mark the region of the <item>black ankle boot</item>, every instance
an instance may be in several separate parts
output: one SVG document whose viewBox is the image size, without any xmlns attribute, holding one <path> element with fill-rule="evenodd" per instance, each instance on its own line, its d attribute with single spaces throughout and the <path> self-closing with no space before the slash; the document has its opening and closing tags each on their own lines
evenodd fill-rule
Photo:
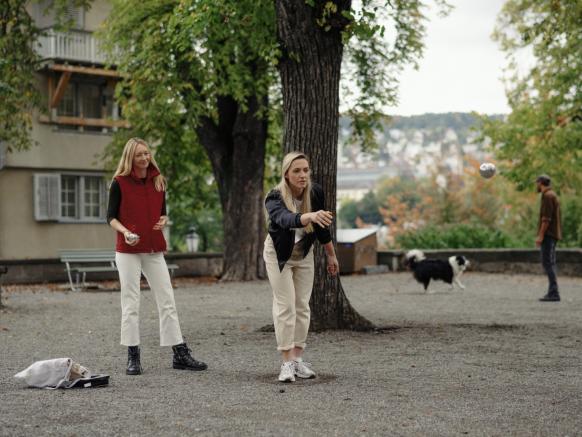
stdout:
<svg viewBox="0 0 582 437">
<path fill-rule="evenodd" d="M 128 361 L 126 373 L 128 375 L 141 375 L 142 371 L 140 360 L 140 351 L 139 346 L 128 346 Z"/>
<path fill-rule="evenodd" d="M 540 297 L 539 301 L 546 302 L 559 302 L 560 300 L 560 296 L 558 292 L 549 292 L 541 298 Z"/>
<path fill-rule="evenodd" d="M 182 343 L 172 347 L 174 353 L 173 358 L 173 369 L 180 369 L 198 371 L 207 370 L 207 364 L 200 361 L 195 360 L 191 355 L 191 350 L 187 347 L 186 343 Z"/>
</svg>

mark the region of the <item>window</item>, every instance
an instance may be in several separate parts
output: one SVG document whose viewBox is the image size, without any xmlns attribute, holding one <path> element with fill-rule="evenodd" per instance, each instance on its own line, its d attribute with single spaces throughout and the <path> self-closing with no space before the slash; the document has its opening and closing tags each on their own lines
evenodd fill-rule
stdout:
<svg viewBox="0 0 582 437">
<path fill-rule="evenodd" d="M 70 82 L 67 86 L 62 98 L 57 108 L 57 115 L 61 116 L 103 119 L 103 110 L 102 106 L 108 107 L 112 107 L 112 96 L 104 92 L 105 86 L 96 84 L 77 82 Z"/>
<path fill-rule="evenodd" d="M 101 218 L 104 208 L 102 208 L 103 201 L 102 197 L 103 191 L 103 178 L 97 177 L 84 177 L 84 215 L 87 218 L 93 218 L 97 219 Z"/>
<path fill-rule="evenodd" d="M 103 222 L 106 217 L 106 202 L 107 196 L 105 179 L 101 175 L 59 174 L 34 174 L 35 190 L 35 220 L 40 221 L 79 222 Z"/>
<path fill-rule="evenodd" d="M 83 86 L 82 91 L 80 94 L 81 105 L 83 116 L 87 118 L 102 118 L 102 110 L 101 106 L 104 99 L 102 97 L 102 88 L 97 85 L 88 84 Z"/>
<path fill-rule="evenodd" d="M 74 84 L 70 84 L 66 88 L 62 98 L 58 106 L 57 111 L 58 115 L 65 116 L 77 116 L 79 112 L 78 107 L 76 95 L 77 95 L 77 88 Z"/>
<path fill-rule="evenodd" d="M 61 187 L 60 192 L 61 196 L 61 217 L 74 219 L 78 216 L 77 212 L 78 196 L 78 186 L 79 178 L 75 176 L 63 175 L 61 178 Z"/>
</svg>

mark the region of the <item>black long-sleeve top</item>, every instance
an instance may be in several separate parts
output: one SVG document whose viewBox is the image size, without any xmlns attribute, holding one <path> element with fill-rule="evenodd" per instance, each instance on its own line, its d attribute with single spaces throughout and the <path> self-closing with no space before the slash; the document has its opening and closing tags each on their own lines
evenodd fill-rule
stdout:
<svg viewBox="0 0 582 437">
<path fill-rule="evenodd" d="M 113 180 L 110 187 L 108 208 L 107 211 L 107 222 L 110 223 L 112 219 L 118 219 L 120 205 L 121 203 L 121 190 L 119 185 L 117 181 Z M 163 216 L 166 215 L 166 206 L 165 191 L 162 205 L 161 214 L 159 215 Z"/>
<path fill-rule="evenodd" d="M 278 190 L 272 190 L 268 194 L 265 200 L 265 206 L 269 215 L 268 231 L 273 241 L 276 253 L 280 270 L 282 270 L 285 264 L 289 259 L 293 251 L 295 236 L 294 228 L 300 228 L 304 227 L 300 222 L 301 214 L 290 211 L 286 206 Z M 313 223 L 314 232 L 307 234 L 302 241 L 305 257 L 316 239 L 322 244 L 326 244 L 332 240 L 331 234 L 328 228 L 325 228 Z M 312 211 L 316 211 L 324 209 L 325 201 L 323 189 L 319 184 L 313 183 L 311 190 L 311 201 Z"/>
</svg>

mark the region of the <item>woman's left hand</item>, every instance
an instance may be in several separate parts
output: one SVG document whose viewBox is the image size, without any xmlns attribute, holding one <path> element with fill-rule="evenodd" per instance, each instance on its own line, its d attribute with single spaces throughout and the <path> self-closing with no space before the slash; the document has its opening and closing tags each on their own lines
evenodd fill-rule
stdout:
<svg viewBox="0 0 582 437">
<path fill-rule="evenodd" d="M 160 216 L 160 218 L 158 222 L 154 225 L 153 229 L 156 230 L 163 230 L 168 221 L 168 217 L 166 216 Z"/>
<path fill-rule="evenodd" d="M 339 272 L 339 264 L 336 256 L 334 255 L 328 255 L 327 258 L 327 270 L 330 275 L 333 276 L 337 275 Z"/>
</svg>

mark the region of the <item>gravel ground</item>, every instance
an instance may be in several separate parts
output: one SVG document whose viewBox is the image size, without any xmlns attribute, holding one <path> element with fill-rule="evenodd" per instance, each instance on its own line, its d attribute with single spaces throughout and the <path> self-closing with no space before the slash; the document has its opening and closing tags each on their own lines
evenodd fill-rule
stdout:
<svg viewBox="0 0 582 437">
<path fill-rule="evenodd" d="M 290 385 L 277 384 L 278 359 L 273 334 L 255 331 L 270 322 L 271 293 L 267 281 L 244 283 L 184 283 L 175 291 L 183 332 L 197 357 L 209 363 L 209 371 L 196 373 L 171 369 L 171 349 L 159 347 L 157 312 L 150 290 L 143 293 L 141 313 L 143 376 L 125 376 L 126 349 L 119 345 L 119 292 L 67 293 L 38 287 L 11 289 L 5 293 L 6 308 L 0 312 L 0 436 L 56 435 L 61 436 L 126 435 L 261 435 L 488 435 L 533 435 L 566 436 L 582 435 L 582 281 L 578 278 L 560 278 L 562 303 L 538 303 L 546 285 L 544 276 L 467 274 L 464 279 L 467 290 L 451 292 L 443 283 L 436 285 L 434 294 L 424 294 L 408 273 L 341 278 L 352 302 L 360 312 L 385 329 L 379 333 L 331 332 L 310 334 L 306 358 L 313 363 L 319 378 Z M 37 360 L 68 356 L 96 371 L 111 374 L 111 384 L 104 388 L 55 391 L 23 388 L 11 376 Z"/>
</svg>

